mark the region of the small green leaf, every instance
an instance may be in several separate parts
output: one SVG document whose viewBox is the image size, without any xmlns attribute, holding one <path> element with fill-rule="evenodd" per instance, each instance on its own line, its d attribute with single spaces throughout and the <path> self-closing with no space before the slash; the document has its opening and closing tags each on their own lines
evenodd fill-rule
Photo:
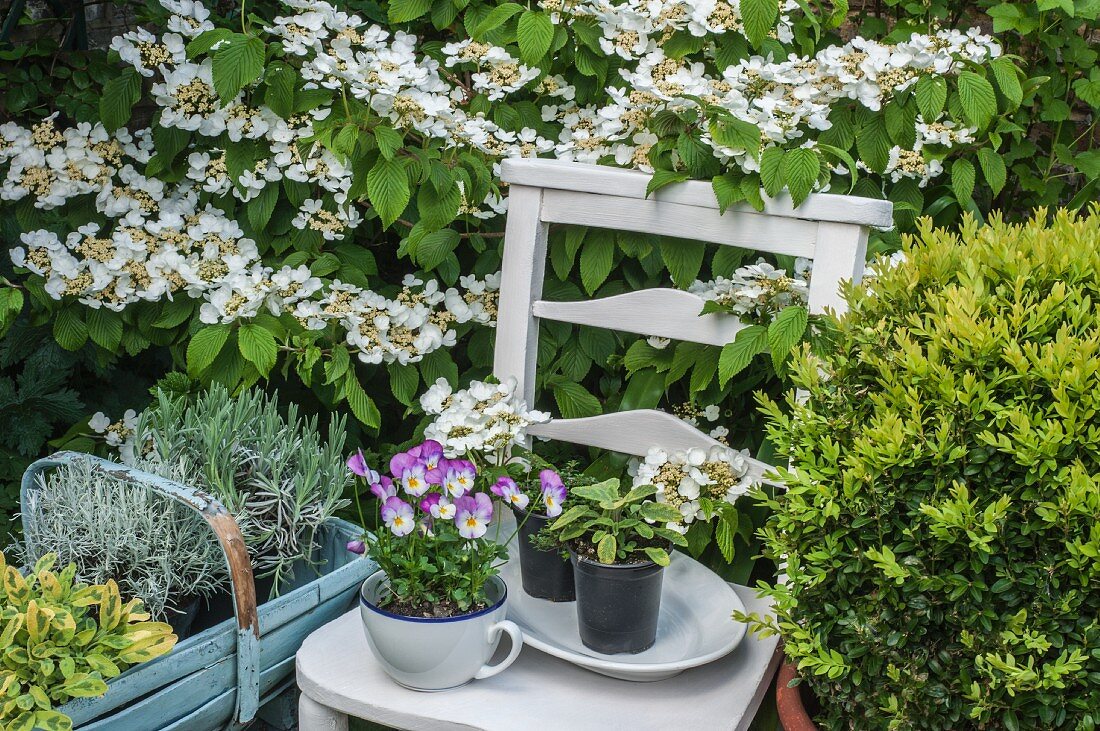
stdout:
<svg viewBox="0 0 1100 731">
<path fill-rule="evenodd" d="M 784 156 L 782 162 L 783 177 L 795 207 L 799 206 L 813 189 L 820 172 L 821 161 L 818 151 L 808 148 L 797 148 L 787 152 Z"/>
<path fill-rule="evenodd" d="M 345 381 L 345 393 L 349 405 L 357 420 L 368 427 L 375 429 L 379 428 L 381 424 L 381 415 L 374 401 L 366 394 L 358 380 L 353 367 L 348 371 Z"/>
<path fill-rule="evenodd" d="M 951 173 L 951 184 L 957 200 L 962 204 L 972 199 L 976 181 L 976 171 L 974 165 L 968 160 L 960 158 L 955 160 L 952 164 Z"/>
<path fill-rule="evenodd" d="M 969 122 L 981 129 L 987 126 L 997 111 L 996 95 L 992 86 L 985 78 L 971 71 L 964 71 L 959 74 L 957 81 L 959 97 L 963 113 Z"/>
<path fill-rule="evenodd" d="M 744 26 L 745 34 L 755 48 L 759 48 L 772 31 L 778 18 L 779 12 L 779 0 L 742 0 L 740 4 L 740 10 Z"/>
<path fill-rule="evenodd" d="M 646 196 L 647 197 L 656 191 L 668 185 L 688 180 L 689 174 L 685 172 L 666 170 L 656 170 L 647 185 Z"/>
<path fill-rule="evenodd" d="M 801 342 L 806 332 L 808 323 L 808 311 L 802 306 L 788 306 L 782 310 L 768 328 L 767 336 L 769 349 L 777 371 L 794 346 Z"/>
<path fill-rule="evenodd" d="M 745 369 L 756 355 L 766 350 L 768 345 L 768 329 L 762 325 L 752 325 L 739 330 L 734 341 L 724 346 L 720 356 L 718 370 L 720 383 L 724 386 L 731 378 Z"/>
<path fill-rule="evenodd" d="M 211 69 L 214 87 L 223 103 L 234 99 L 244 87 L 256 81 L 264 71 L 265 47 L 263 41 L 256 37 L 236 34 L 214 52 Z"/>
<path fill-rule="evenodd" d="M 253 323 L 248 323 L 240 327 L 238 335 L 238 346 L 241 354 L 245 359 L 254 364 L 262 376 L 266 376 L 277 361 L 278 347 L 274 335 L 266 328 Z"/>
<path fill-rule="evenodd" d="M 220 353 L 230 334 L 230 326 L 223 324 L 205 326 L 192 336 L 187 349 L 187 366 L 188 374 L 195 379 L 208 369 Z"/>
<path fill-rule="evenodd" d="M 990 148 L 983 147 L 978 149 L 978 157 L 984 178 L 989 185 L 994 196 L 998 195 L 1004 187 L 1007 181 L 1007 169 L 1003 158 Z"/>
<path fill-rule="evenodd" d="M 585 238 L 581 251 L 579 263 L 582 283 L 587 293 L 592 294 L 604 283 L 612 270 L 614 259 L 615 245 L 613 236 L 606 230 L 593 231 Z"/>
<path fill-rule="evenodd" d="M 665 549 L 654 547 L 646 547 L 644 551 L 651 561 L 661 566 L 666 567 L 670 565 L 670 557 Z"/>
<path fill-rule="evenodd" d="M 604 564 L 614 564 L 617 556 L 617 543 L 615 535 L 607 534 L 597 543 L 597 556 L 600 562 Z"/>
<path fill-rule="evenodd" d="M 130 119 L 133 107 L 140 98 L 141 88 L 141 77 L 134 68 L 128 67 L 117 75 L 111 78 L 105 83 L 99 103 L 100 119 L 106 129 L 112 132 L 126 124 Z"/>
<path fill-rule="evenodd" d="M 369 172 L 367 178 L 367 192 L 371 204 L 378 212 L 384 226 L 388 227 L 394 223 L 404 210 L 410 199 L 410 190 L 404 165 L 397 159 L 388 160 L 381 157 Z"/>
<path fill-rule="evenodd" d="M 512 17 L 518 13 L 523 11 L 524 7 L 512 2 L 507 2 L 493 8 L 473 29 L 470 34 L 476 39 L 483 40 L 486 34 L 502 25 Z"/>
<path fill-rule="evenodd" d="M 88 328 L 82 316 L 83 308 L 75 306 L 67 306 L 58 311 L 54 317 L 53 328 L 54 339 L 62 348 L 72 351 L 79 349 L 84 345 L 88 337 Z"/>
<path fill-rule="evenodd" d="M 535 10 L 527 10 L 520 16 L 517 27 L 517 42 L 519 46 L 522 60 L 529 65 L 536 65 L 546 54 L 549 50 L 554 37 L 555 28 L 549 16 Z"/>
<path fill-rule="evenodd" d="M 765 191 L 769 197 L 775 197 L 784 188 L 784 183 L 782 167 L 784 152 L 781 147 L 776 146 L 765 149 L 761 156 L 760 173 L 761 181 Z"/>
<path fill-rule="evenodd" d="M 602 407 L 598 399 L 580 384 L 572 382 L 563 382 L 553 386 L 553 394 L 559 408 L 560 415 L 564 418 L 578 418 L 596 415 L 602 412 Z"/>
<path fill-rule="evenodd" d="M 95 342 L 106 350 L 113 352 L 119 347 L 123 334 L 123 324 L 121 316 L 117 313 L 105 308 L 87 309 L 86 316 L 88 333 Z"/>
<path fill-rule="evenodd" d="M 915 95 L 918 108 L 925 121 L 930 122 L 936 120 L 943 111 L 947 98 L 947 81 L 941 76 L 929 74 L 920 77 L 915 86 Z"/>
</svg>

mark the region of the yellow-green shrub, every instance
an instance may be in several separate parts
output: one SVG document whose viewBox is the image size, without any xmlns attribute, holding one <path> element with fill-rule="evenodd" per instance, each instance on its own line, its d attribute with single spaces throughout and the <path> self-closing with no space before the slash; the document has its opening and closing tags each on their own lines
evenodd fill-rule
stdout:
<svg viewBox="0 0 1100 731">
<path fill-rule="evenodd" d="M 151 622 L 137 598 L 124 604 L 114 581 L 92 586 L 74 583 L 75 564 L 57 573 L 50 571 L 57 557 L 51 553 L 37 562 L 26 578 L 0 555 L 3 606 L 0 619 L 0 726 L 6 731 L 31 731 L 37 727 L 49 731 L 66 731 L 73 727 L 70 718 L 54 709 L 73 698 L 100 696 L 107 691 L 106 681 L 129 667 L 170 652 L 177 639 L 168 624 Z"/>
<path fill-rule="evenodd" d="M 958 234 L 925 226 L 906 247 L 906 260 L 847 293 L 851 314 L 835 324 L 832 349 L 819 359 L 805 352 L 796 365 L 796 384 L 810 395 L 802 405 L 791 395 L 785 410 L 764 398 L 772 438 L 791 459 L 791 469 L 781 471 L 788 492 L 768 501 L 775 513 L 763 532 L 769 556 L 787 559 L 787 584 L 771 589 L 787 651 L 824 705 L 818 722 L 830 729 L 1093 729 L 1100 725 L 1100 314 L 1100 209 L 1087 218 L 1058 212 L 1048 224 L 1045 213 L 1023 225 L 964 223 Z"/>
</svg>

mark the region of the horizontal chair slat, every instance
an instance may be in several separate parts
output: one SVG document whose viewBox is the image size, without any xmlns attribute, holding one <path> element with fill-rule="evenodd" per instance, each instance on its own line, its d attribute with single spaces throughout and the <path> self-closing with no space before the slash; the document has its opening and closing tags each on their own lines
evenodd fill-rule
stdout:
<svg viewBox="0 0 1100 731">
<path fill-rule="evenodd" d="M 691 239 L 776 253 L 813 258 L 818 227 L 815 222 L 729 211 L 723 216 L 715 209 L 703 208 L 662 200 L 648 200 L 617 195 L 593 196 L 589 193 L 559 190 L 544 190 L 540 220 L 549 223 L 573 224 Z"/>
<path fill-rule="evenodd" d="M 699 315 L 705 302 L 701 297 L 685 291 L 665 288 L 655 288 L 630 292 L 600 299 L 570 302 L 536 301 L 531 310 L 536 317 L 639 334 L 721 346 L 730 342 L 745 325 L 735 316 L 720 313 Z"/>
<path fill-rule="evenodd" d="M 651 176 L 643 172 L 596 165 L 587 165 L 557 160 L 529 159 L 509 159 L 502 162 L 502 180 L 507 183 L 567 191 L 602 194 L 613 194 L 620 197 L 644 199 Z M 893 227 L 892 205 L 889 201 L 832 194 L 813 194 L 796 209 L 787 193 L 765 198 L 764 215 L 818 221 L 840 222 L 886 229 Z M 705 181 L 687 181 L 660 189 L 650 197 L 657 200 L 698 207 L 717 209 L 718 205 L 711 184 Z M 747 204 L 730 206 L 729 211 L 759 214 Z"/>
<path fill-rule="evenodd" d="M 677 417 L 658 410 L 645 409 L 618 412 L 582 418 L 553 420 L 547 423 L 532 425 L 528 430 L 530 434 L 542 438 L 559 440 L 642 457 L 654 446 L 670 452 L 695 448 L 709 449 L 714 446 L 727 447 Z M 773 467 L 751 457 L 747 459 L 750 474 L 755 481 L 775 484 L 763 476 Z"/>
</svg>

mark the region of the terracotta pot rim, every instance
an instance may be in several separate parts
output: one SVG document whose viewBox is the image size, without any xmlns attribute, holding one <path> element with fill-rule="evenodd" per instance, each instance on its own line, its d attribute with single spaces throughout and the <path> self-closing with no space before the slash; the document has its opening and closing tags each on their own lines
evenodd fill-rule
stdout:
<svg viewBox="0 0 1100 731">
<path fill-rule="evenodd" d="M 798 671 L 796 666 L 784 659 L 777 675 L 776 686 L 776 705 L 781 724 L 784 731 L 817 731 L 817 727 L 806 710 L 802 700 L 801 685 L 789 687 L 789 683 L 798 677 Z"/>
</svg>

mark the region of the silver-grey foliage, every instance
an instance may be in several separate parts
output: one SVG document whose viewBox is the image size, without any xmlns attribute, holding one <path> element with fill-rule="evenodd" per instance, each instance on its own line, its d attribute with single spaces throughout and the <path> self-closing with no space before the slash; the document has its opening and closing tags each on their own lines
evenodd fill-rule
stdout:
<svg viewBox="0 0 1100 731">
<path fill-rule="evenodd" d="M 310 561 L 318 542 L 317 530 L 347 502 L 341 499 L 350 477 L 344 459 L 345 427 L 342 418 L 333 416 L 327 439 L 322 439 L 315 418 L 300 418 L 295 404 L 288 404 L 286 418 L 281 417 L 277 398 L 253 388 L 233 399 L 225 388 L 215 384 L 208 392 L 189 399 L 159 390 L 155 402 L 142 413 L 135 429 L 132 466 L 176 479 L 216 495 L 238 521 L 258 576 L 274 576 L 276 591 L 280 583 L 293 578 L 293 564 L 300 560 Z"/>
<path fill-rule="evenodd" d="M 39 478 L 40 489 L 30 493 L 29 509 L 35 514 L 35 521 L 28 521 L 23 543 L 16 548 L 23 562 L 30 565 L 47 553 L 57 552 L 59 565 L 76 564 L 78 581 L 99 585 L 114 578 L 122 595 L 140 597 L 155 619 L 166 619 L 171 606 L 192 598 L 209 596 L 226 584 L 226 563 L 217 540 L 209 525 L 193 510 L 173 500 L 113 476 L 90 463 L 79 461 L 55 468 Z"/>
</svg>

